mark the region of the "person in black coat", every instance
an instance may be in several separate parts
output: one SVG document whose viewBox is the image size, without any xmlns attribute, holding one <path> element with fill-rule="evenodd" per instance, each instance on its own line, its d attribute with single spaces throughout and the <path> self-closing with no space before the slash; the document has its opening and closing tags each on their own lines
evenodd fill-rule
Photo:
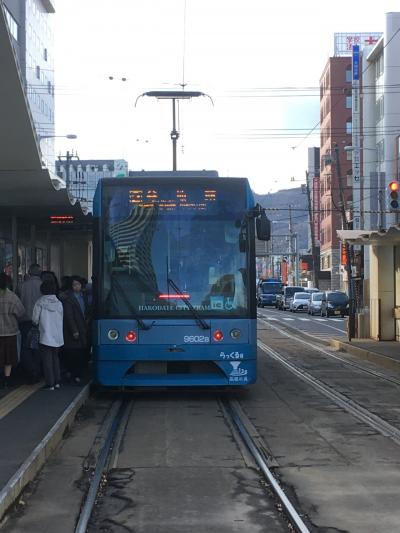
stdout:
<svg viewBox="0 0 400 533">
<path fill-rule="evenodd" d="M 71 276 L 69 280 L 69 288 L 61 297 L 64 309 L 64 320 L 63 324 L 64 338 L 63 365 L 72 378 L 78 383 L 80 383 L 83 372 L 87 365 L 89 349 L 89 318 L 90 314 L 86 296 L 82 289 L 83 287 L 82 279 L 78 276 Z"/>
</svg>

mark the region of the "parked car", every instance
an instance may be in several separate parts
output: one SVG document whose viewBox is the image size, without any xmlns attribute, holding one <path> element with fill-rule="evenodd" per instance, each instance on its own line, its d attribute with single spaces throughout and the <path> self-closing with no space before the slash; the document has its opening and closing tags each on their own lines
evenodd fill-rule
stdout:
<svg viewBox="0 0 400 533">
<path fill-rule="evenodd" d="M 290 311 L 292 312 L 303 311 L 307 311 L 311 295 L 307 292 L 303 291 L 301 292 L 296 292 L 290 302 Z"/>
<path fill-rule="evenodd" d="M 310 294 L 315 293 L 322 292 L 317 288 L 305 288 L 304 291 L 310 293 Z"/>
<path fill-rule="evenodd" d="M 328 317 L 332 315 L 339 315 L 343 317 L 348 314 L 349 308 L 349 300 L 347 294 L 343 292 L 337 291 L 328 291 L 324 293 L 324 295 L 321 304 L 321 316 L 325 316 Z"/>
<path fill-rule="evenodd" d="M 281 298 L 278 299 L 276 307 L 281 310 L 284 310 L 289 309 L 290 303 L 290 299 L 293 298 L 294 294 L 297 292 L 304 292 L 304 288 L 299 286 L 287 286 L 283 288 L 283 292 Z"/>
<path fill-rule="evenodd" d="M 321 306 L 324 295 L 324 293 L 322 292 L 315 292 L 311 294 L 311 296 L 308 309 L 308 314 L 312 315 L 317 314 L 321 314 Z"/>
</svg>

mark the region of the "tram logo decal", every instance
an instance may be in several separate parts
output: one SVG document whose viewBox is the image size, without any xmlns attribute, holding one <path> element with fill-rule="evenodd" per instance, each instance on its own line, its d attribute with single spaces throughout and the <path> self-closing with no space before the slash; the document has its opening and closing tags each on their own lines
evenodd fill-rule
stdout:
<svg viewBox="0 0 400 533">
<path fill-rule="evenodd" d="M 239 377 L 246 376 L 248 372 L 248 370 L 241 368 L 239 368 L 241 363 L 241 362 L 236 361 L 234 362 L 230 362 L 231 367 L 232 365 L 232 370 L 230 374 L 230 378 L 235 377 Z"/>
<path fill-rule="evenodd" d="M 233 359 L 242 359 L 244 358 L 244 354 L 241 352 L 235 351 L 228 353 L 223 352 L 225 351 L 221 351 L 219 355 L 222 359 L 226 360 Z"/>
</svg>

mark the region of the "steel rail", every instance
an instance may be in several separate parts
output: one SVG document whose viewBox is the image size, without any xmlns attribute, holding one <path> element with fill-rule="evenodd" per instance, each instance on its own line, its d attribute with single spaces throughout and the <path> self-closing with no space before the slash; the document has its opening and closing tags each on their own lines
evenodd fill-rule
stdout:
<svg viewBox="0 0 400 533">
<path fill-rule="evenodd" d="M 258 347 L 289 370 L 298 377 L 312 386 L 331 400 L 336 404 L 344 409 L 356 418 L 371 427 L 382 435 L 392 439 L 398 445 L 400 445 L 400 430 L 390 424 L 377 415 L 374 414 L 339 392 L 335 391 L 330 387 L 312 376 L 304 370 L 289 362 L 277 352 L 265 344 L 261 341 L 257 341 Z"/>
<path fill-rule="evenodd" d="M 118 400 L 116 403 L 115 414 L 108 432 L 103 446 L 99 455 L 93 475 L 90 484 L 86 499 L 81 511 L 77 525 L 75 529 L 75 533 L 85 533 L 95 504 L 96 498 L 102 478 L 112 447 L 114 439 L 128 404 L 126 401 Z"/>
<path fill-rule="evenodd" d="M 333 359 L 335 359 L 347 365 L 362 371 L 373 376 L 392 383 L 396 385 L 400 386 L 400 380 L 386 376 L 380 372 L 374 370 L 368 369 L 353 362 L 347 360 L 317 345 L 305 340 L 298 336 L 290 333 L 274 325 L 270 324 L 269 321 L 262 318 L 259 318 L 262 322 L 284 335 L 286 337 L 301 343 Z"/>
<path fill-rule="evenodd" d="M 282 504 L 292 523 L 298 533 L 310 533 L 310 531 L 303 521 L 301 517 L 288 498 L 269 468 L 263 454 L 250 435 L 233 405 L 232 401 L 222 400 L 227 412 L 229 413 L 242 439 L 262 472 L 268 481 L 272 489 Z"/>
</svg>

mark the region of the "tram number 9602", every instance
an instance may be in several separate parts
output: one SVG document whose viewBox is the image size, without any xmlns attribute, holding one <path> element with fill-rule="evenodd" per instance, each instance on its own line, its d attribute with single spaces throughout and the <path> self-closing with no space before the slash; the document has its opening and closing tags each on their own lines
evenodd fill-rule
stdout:
<svg viewBox="0 0 400 533">
<path fill-rule="evenodd" d="M 208 336 L 200 335 L 188 335 L 184 336 L 184 343 L 208 343 L 210 342 L 210 338 Z"/>
</svg>

